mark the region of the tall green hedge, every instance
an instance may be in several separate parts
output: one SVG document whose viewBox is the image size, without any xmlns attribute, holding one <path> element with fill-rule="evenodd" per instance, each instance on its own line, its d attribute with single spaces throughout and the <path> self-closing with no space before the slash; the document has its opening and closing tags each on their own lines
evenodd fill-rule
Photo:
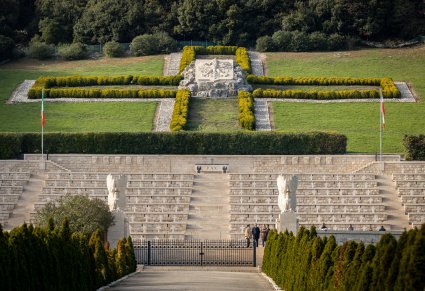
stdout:
<svg viewBox="0 0 425 291">
<path fill-rule="evenodd" d="M 150 89 L 93 89 L 71 88 L 54 88 L 50 89 L 44 89 L 45 94 L 45 98 L 113 98 L 175 98 L 178 90 Z M 43 88 L 32 88 L 28 94 L 28 99 L 41 99 L 42 92 Z"/>
<path fill-rule="evenodd" d="M 310 231 L 302 227 L 295 236 L 291 233 L 278 233 L 274 231 L 270 232 L 264 252 L 262 270 L 275 281 L 277 285 L 284 290 L 391 290 L 425 290 L 425 273 L 423 264 L 425 256 L 425 223 L 418 229 L 413 229 L 403 233 L 398 241 L 390 234 L 384 234 L 376 246 L 372 245 L 365 246 L 362 242 L 349 241 L 337 246 L 334 236 L 323 239 L 316 235 L 316 230 L 313 226 Z"/>
<path fill-rule="evenodd" d="M 187 122 L 189 106 L 190 95 L 190 91 L 188 90 L 179 90 L 177 93 L 171 121 L 170 123 L 170 127 L 171 131 L 178 131 L 183 130 Z"/>
<path fill-rule="evenodd" d="M 182 73 L 185 68 L 196 59 L 196 54 L 203 55 L 235 55 L 236 61 L 241 67 L 244 70 L 248 73 L 251 73 L 251 65 L 249 56 L 246 48 L 242 47 L 232 46 L 210 46 L 206 47 L 198 46 L 184 46 L 182 56 L 179 69 L 179 72 Z"/>
<path fill-rule="evenodd" d="M 89 239 L 81 233 L 71 233 L 68 222 L 66 220 L 61 228 L 56 228 L 51 223 L 47 229 L 24 225 L 4 233 L 0 224 L 0 290 L 7 290 L 95 290 L 136 270 L 137 264 L 135 259 L 133 245 L 130 237 L 119 241 L 116 250 L 105 249 L 103 238 L 99 231 L 94 232 Z"/>
<path fill-rule="evenodd" d="M 333 133 L 316 132 L 306 133 L 284 133 L 272 132 L 252 133 L 248 132 L 224 133 L 178 132 L 169 133 L 163 132 L 152 132 L 130 133 L 118 132 L 120 133 L 44 133 L 44 152 L 55 153 L 120 154 L 203 154 L 254 155 L 305 154 L 345 154 L 347 139 L 344 135 Z M 0 133 L 0 144 L 7 144 L 10 148 L 0 147 L 0 159 L 14 158 L 23 153 L 41 153 L 41 133 Z"/>
<path fill-rule="evenodd" d="M 238 99 L 239 119 L 239 123 L 242 128 L 249 130 L 255 130 L 255 121 L 256 123 L 254 112 L 254 100 L 253 96 L 249 92 L 243 91 L 239 91 L 238 94 Z"/>
<path fill-rule="evenodd" d="M 246 80 L 251 84 L 276 85 L 311 85 L 318 86 L 339 85 L 348 86 L 352 85 L 375 86 L 381 86 L 384 98 L 400 98 L 401 94 L 395 85 L 393 80 L 390 78 L 361 78 L 339 77 L 331 77 L 333 78 L 325 77 L 266 77 L 262 76 L 248 75 Z M 372 92 L 378 92 L 375 90 L 360 91 L 356 90 L 343 90 L 346 91 L 352 91 L 348 96 L 361 96 L 359 97 L 345 97 L 348 98 L 379 98 L 379 94 Z M 294 90 L 285 90 L 285 91 L 304 92 L 308 95 L 310 91 Z M 325 95 L 330 96 L 332 91 L 328 91 Z M 283 96 L 287 93 L 279 93 Z M 357 92 L 368 92 L 362 94 Z M 277 97 L 280 98 L 290 98 L 288 97 Z M 264 97 L 270 98 L 266 94 Z M 284 90 L 273 90 L 276 91 L 282 91 Z M 298 97 L 301 98 L 309 98 L 307 97 Z M 335 98 L 329 97 L 330 100 Z M 339 93 L 341 96 L 345 94 Z M 370 96 L 368 97 L 360 97 L 362 96 Z M 326 98 L 318 98 L 321 99 L 328 99 Z M 344 92 L 342 91 L 335 91 L 338 92 Z M 277 95 L 279 94 L 275 93 L 273 94 Z"/>
<path fill-rule="evenodd" d="M 403 141 L 404 148 L 405 154 L 405 159 L 408 160 L 425 160 L 425 135 L 421 135 L 423 134 L 417 136 L 413 135 L 405 135 Z"/>
</svg>

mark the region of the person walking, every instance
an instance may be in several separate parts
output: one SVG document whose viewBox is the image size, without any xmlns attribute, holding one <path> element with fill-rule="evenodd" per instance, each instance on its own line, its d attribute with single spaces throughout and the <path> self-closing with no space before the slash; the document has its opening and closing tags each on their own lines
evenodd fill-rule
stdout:
<svg viewBox="0 0 425 291">
<path fill-rule="evenodd" d="M 255 225 L 252 229 L 252 233 L 253 239 L 255 246 L 256 247 L 258 247 L 258 243 L 260 236 L 260 229 L 256 223 Z"/>
<path fill-rule="evenodd" d="M 263 248 L 265 246 L 265 242 L 266 242 L 269 230 L 269 229 L 268 225 L 263 225 L 260 231 L 260 236 Z"/>
<path fill-rule="evenodd" d="M 244 235 L 246 240 L 247 246 L 248 249 L 250 245 L 250 240 L 252 236 L 252 234 L 251 229 L 249 224 L 248 223 L 244 231 Z"/>
</svg>

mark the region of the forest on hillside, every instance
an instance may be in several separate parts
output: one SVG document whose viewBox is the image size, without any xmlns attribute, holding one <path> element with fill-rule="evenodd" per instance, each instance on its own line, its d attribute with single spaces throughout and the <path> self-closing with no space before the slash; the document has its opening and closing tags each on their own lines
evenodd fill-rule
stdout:
<svg viewBox="0 0 425 291">
<path fill-rule="evenodd" d="M 391 39 L 408 39 L 425 34 L 425 2 L 421 0 L 177 0 L 47 0 L 0 0 L 0 37 L 12 39 L 16 43 L 27 43 L 37 34 L 44 43 L 53 44 L 77 42 L 88 44 L 103 44 L 111 40 L 128 43 L 137 35 L 165 32 L 177 40 L 206 40 L 221 45 L 235 45 L 254 46 L 258 38 L 280 33 L 310 34 L 317 33 L 327 36 L 342 36 L 346 38 L 381 41 Z"/>
</svg>

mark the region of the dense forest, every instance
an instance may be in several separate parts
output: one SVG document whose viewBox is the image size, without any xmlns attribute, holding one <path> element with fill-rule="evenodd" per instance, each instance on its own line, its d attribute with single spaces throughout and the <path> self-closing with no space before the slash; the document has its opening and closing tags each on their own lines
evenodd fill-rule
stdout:
<svg viewBox="0 0 425 291">
<path fill-rule="evenodd" d="M 12 39 L 14 43 L 25 44 L 37 34 L 44 43 L 51 44 L 78 42 L 89 44 L 105 43 L 112 40 L 127 43 L 138 35 L 165 32 L 177 40 L 206 40 L 221 45 L 234 45 L 255 46 L 257 39 L 261 37 L 273 37 L 275 44 L 285 40 L 286 35 L 302 42 L 305 34 L 313 39 L 331 36 L 334 38 L 375 40 L 379 41 L 391 39 L 409 39 L 425 33 L 425 2 L 421 0 L 245 0 L 120 0 L 0 0 L 0 38 Z M 286 48 L 278 45 L 282 50 Z"/>
</svg>

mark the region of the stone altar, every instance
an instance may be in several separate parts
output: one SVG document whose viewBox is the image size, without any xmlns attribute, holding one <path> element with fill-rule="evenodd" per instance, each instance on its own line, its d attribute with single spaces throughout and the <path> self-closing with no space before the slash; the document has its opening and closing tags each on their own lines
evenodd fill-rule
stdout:
<svg viewBox="0 0 425 291">
<path fill-rule="evenodd" d="M 252 91 L 252 86 L 248 84 L 245 78 L 246 75 L 239 65 L 230 59 L 197 59 L 189 65 L 186 68 L 182 73 L 184 78 L 180 83 L 179 89 L 188 89 L 192 92 L 192 97 L 226 97 L 237 96 L 239 90 Z"/>
</svg>

